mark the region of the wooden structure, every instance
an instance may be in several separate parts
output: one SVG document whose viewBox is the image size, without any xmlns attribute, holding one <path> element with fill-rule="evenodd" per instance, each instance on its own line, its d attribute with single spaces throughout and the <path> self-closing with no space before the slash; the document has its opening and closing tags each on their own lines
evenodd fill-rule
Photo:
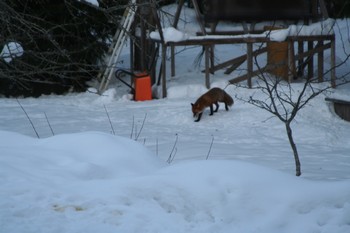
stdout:
<svg viewBox="0 0 350 233">
<path fill-rule="evenodd" d="M 253 70 L 253 58 L 264 53 L 269 53 L 269 47 L 273 43 L 278 43 L 271 40 L 259 31 L 253 29 L 240 32 L 220 32 L 216 31 L 215 22 L 213 23 L 210 31 L 205 30 L 203 19 L 201 16 L 197 0 L 192 0 L 193 5 L 200 25 L 200 31 L 197 35 L 186 40 L 175 42 L 165 42 L 159 26 L 160 39 L 151 39 L 156 43 L 160 45 L 162 49 L 161 60 L 161 72 L 162 90 L 163 97 L 167 97 L 166 88 L 166 57 L 168 48 L 170 48 L 171 54 L 171 75 L 175 76 L 175 63 L 174 48 L 177 46 L 198 45 L 202 45 L 204 49 L 205 63 L 205 86 L 210 89 L 210 73 L 213 73 L 219 69 L 230 66 L 225 73 L 229 73 L 245 62 L 247 65 L 247 73 L 243 75 L 230 80 L 230 83 L 236 83 L 246 80 L 249 87 L 252 87 L 252 78 L 262 72 L 275 72 L 276 68 L 274 62 L 274 58 L 270 56 L 269 63 L 264 67 L 257 70 Z M 306 65 L 308 68 L 308 76 L 313 78 L 314 74 L 313 68 L 314 64 L 313 56 L 317 54 L 318 70 L 318 78 L 321 82 L 323 78 L 323 73 L 324 51 L 330 48 L 331 54 L 331 67 L 335 67 L 335 37 L 333 33 L 328 35 L 306 36 L 288 36 L 285 41 L 286 54 L 286 58 L 283 65 L 287 68 L 287 73 L 281 76 L 291 82 L 296 76 L 301 74 Z M 213 46 L 221 44 L 246 44 L 247 51 L 246 54 L 217 65 L 213 64 L 214 51 Z M 313 7 L 304 11 L 299 11 L 297 18 L 301 15 L 306 25 L 310 20 L 315 20 L 321 16 L 328 17 L 323 0 L 308 0 Z M 178 6 L 173 25 L 176 29 L 181 10 L 185 0 L 179 0 Z M 335 69 L 331 68 L 331 82 L 333 87 L 335 87 Z M 254 51 L 253 44 L 266 45 Z M 294 48 L 295 43 L 298 45 L 297 54 Z M 307 43 L 307 51 L 304 51 L 304 43 Z M 250 36 L 236 36 L 245 34 L 249 32 Z M 259 19 L 264 19 L 263 15 L 259 15 Z M 226 13 L 224 20 L 228 17 Z M 220 17 L 215 20 L 222 20 Z M 314 42 L 318 43 L 314 47 Z M 298 63 L 299 70 L 296 68 Z M 206 36 L 208 35 L 216 35 L 214 36 Z"/>
</svg>

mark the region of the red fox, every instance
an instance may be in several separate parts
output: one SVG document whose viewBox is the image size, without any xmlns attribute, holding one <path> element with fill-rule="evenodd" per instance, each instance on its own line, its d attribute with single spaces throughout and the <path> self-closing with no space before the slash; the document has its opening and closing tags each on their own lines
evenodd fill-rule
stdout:
<svg viewBox="0 0 350 233">
<path fill-rule="evenodd" d="M 207 92 L 198 98 L 198 99 L 195 103 L 191 103 L 192 107 L 193 117 L 196 117 L 198 114 L 198 119 L 194 122 L 199 122 L 201 118 L 203 112 L 206 107 L 210 107 L 210 115 L 213 115 L 213 113 L 218 111 L 219 106 L 218 102 L 224 102 L 226 111 L 230 110 L 229 109 L 228 106 L 232 106 L 234 103 L 232 97 L 223 90 L 219 88 L 212 88 Z M 216 108 L 213 112 L 213 104 L 215 104 Z"/>
</svg>

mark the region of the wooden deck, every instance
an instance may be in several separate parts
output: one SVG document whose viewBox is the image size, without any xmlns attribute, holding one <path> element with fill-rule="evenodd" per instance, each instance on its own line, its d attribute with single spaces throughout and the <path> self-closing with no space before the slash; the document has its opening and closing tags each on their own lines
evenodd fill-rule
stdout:
<svg viewBox="0 0 350 233">
<path fill-rule="evenodd" d="M 239 36 L 225 35 L 219 36 L 203 36 L 191 37 L 186 40 L 175 42 L 166 42 L 162 43 L 163 40 L 152 39 L 152 41 L 161 45 L 162 49 L 162 53 L 161 57 L 162 67 L 161 71 L 162 91 L 163 97 L 167 97 L 166 88 L 166 60 L 168 47 L 171 47 L 171 75 L 175 76 L 175 63 L 174 48 L 177 46 L 202 45 L 205 51 L 205 84 L 207 88 L 210 88 L 210 73 L 212 73 L 226 65 L 238 66 L 247 60 L 247 73 L 243 75 L 230 80 L 228 81 L 231 83 L 235 83 L 247 80 L 248 87 L 252 87 L 252 77 L 257 75 L 260 71 L 269 71 L 270 67 L 263 67 L 263 69 L 257 70 L 253 70 L 253 58 L 261 54 L 268 52 L 265 46 L 253 52 L 253 44 L 265 44 L 275 42 L 264 36 L 249 36 L 243 35 Z M 304 36 L 290 36 L 284 41 L 288 43 L 288 65 L 289 69 L 288 76 L 288 81 L 291 81 L 296 75 L 295 63 L 304 61 L 307 57 L 308 74 L 310 77 L 314 77 L 313 66 L 313 56 L 317 54 L 318 72 L 317 76 L 319 81 L 323 81 L 324 53 L 325 50 L 330 49 L 331 55 L 331 67 L 335 67 L 335 34 L 330 35 Z M 222 44 L 246 44 L 247 51 L 246 54 L 232 59 L 231 60 L 215 66 L 211 61 L 213 61 L 213 46 Z M 335 69 L 331 68 L 331 83 L 334 88 L 336 83 Z M 308 47 L 307 51 L 304 51 L 304 43 L 307 43 Z M 298 44 L 297 54 L 295 52 L 295 44 Z M 318 42 L 316 46 L 314 46 L 314 42 Z"/>
</svg>

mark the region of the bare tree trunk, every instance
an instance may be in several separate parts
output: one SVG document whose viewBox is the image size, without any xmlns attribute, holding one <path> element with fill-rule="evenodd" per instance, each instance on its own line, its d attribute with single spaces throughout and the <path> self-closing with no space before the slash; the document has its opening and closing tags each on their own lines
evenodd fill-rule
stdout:
<svg viewBox="0 0 350 233">
<path fill-rule="evenodd" d="M 301 166 L 297 149 L 296 145 L 293 138 L 292 131 L 290 124 L 290 122 L 286 122 L 285 124 L 288 137 L 291 147 L 293 151 L 295 161 L 296 171 L 296 176 L 300 176 L 301 174 Z"/>
</svg>

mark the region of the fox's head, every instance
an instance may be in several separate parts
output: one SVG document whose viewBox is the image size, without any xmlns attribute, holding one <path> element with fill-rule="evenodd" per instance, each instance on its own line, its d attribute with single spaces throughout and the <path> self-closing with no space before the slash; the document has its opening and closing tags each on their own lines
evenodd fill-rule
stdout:
<svg viewBox="0 0 350 233">
<path fill-rule="evenodd" d="M 195 104 L 191 103 L 193 115 L 193 117 L 195 117 L 200 113 L 201 113 L 203 109 L 202 108 L 199 104 Z"/>
</svg>

